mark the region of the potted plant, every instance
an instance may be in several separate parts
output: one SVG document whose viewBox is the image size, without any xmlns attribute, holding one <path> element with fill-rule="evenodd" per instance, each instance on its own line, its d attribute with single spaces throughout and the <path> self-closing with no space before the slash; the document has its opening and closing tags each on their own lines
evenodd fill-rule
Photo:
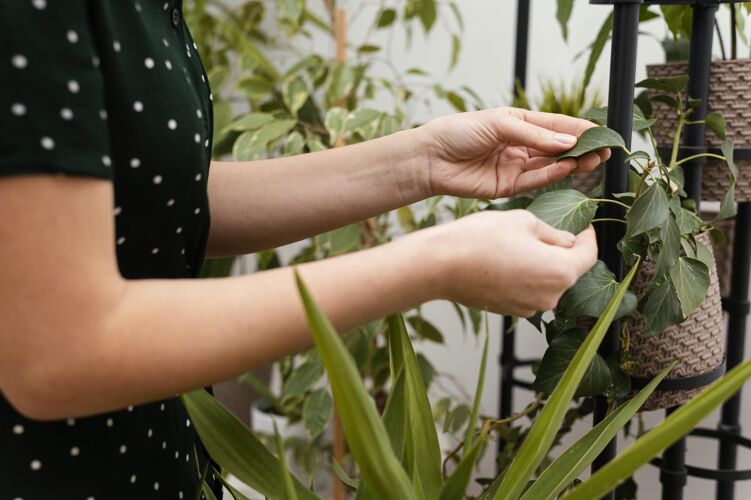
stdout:
<svg viewBox="0 0 751 500">
<path fill-rule="evenodd" d="M 716 221 L 703 221 L 683 189 L 683 161 L 677 158 L 683 125 L 691 119 L 691 107 L 686 111 L 683 94 L 688 78 L 647 79 L 637 85 L 659 92 L 654 98 L 665 102 L 674 101 L 673 112 L 676 116 L 669 157 L 662 157 L 657 147 L 653 155 L 643 151 L 628 151 L 629 184 L 627 192 L 616 194 L 613 200 L 588 195 L 566 188 L 547 191 L 527 201 L 529 210 L 554 227 L 577 233 L 590 223 L 605 222 L 625 224 L 625 236 L 618 246 L 628 266 L 639 266 L 638 272 L 618 316 L 623 322 L 620 359 L 607 360 L 596 357 L 579 394 L 591 396 L 603 394 L 618 400 L 630 391 L 628 374 L 639 382 L 656 374 L 671 360 L 679 361 L 669 380 L 704 377 L 691 387 L 673 391 L 657 391 L 647 403 L 645 409 L 667 408 L 685 402 L 695 395 L 700 387 L 721 373 L 724 361 L 723 320 L 717 275 L 711 240 L 721 241 L 722 237 L 713 222 L 735 215 L 734 181 L 737 171 L 733 161 L 733 142 L 727 137 L 722 143 L 723 156 L 705 152 L 700 155 L 719 159 L 728 164 L 731 180 Z M 541 361 L 533 387 L 545 393 L 551 392 L 570 357 L 584 337 L 582 328 L 601 314 L 616 285 L 614 276 L 603 263 L 599 263 L 564 294 L 552 320 L 544 323 L 539 316 L 534 323 L 547 335 L 549 347 Z M 561 157 L 575 156 L 604 147 L 625 148 L 622 138 L 609 128 L 597 127 L 586 132 L 574 149 Z M 598 205 L 604 203 L 616 204 L 624 210 L 625 218 L 609 220 L 595 218 Z M 634 128 L 643 128 L 650 137 L 657 120 L 638 116 Z M 723 121 L 716 115 L 707 116 L 706 124 L 721 136 Z"/>
</svg>

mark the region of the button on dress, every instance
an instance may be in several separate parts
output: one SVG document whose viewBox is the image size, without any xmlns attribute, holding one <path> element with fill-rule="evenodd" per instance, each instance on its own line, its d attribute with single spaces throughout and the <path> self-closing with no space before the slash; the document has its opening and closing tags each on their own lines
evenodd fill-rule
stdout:
<svg viewBox="0 0 751 500">
<path fill-rule="evenodd" d="M 110 208 L 116 229 L 117 260 L 121 274 L 128 279 L 195 278 L 203 261 L 209 227 L 207 183 L 211 149 L 212 112 L 207 78 L 182 14 L 181 0 L 0 0 L 0 177 L 31 174 L 97 178 L 114 183 L 114 205 Z M 0 500 L 193 499 L 199 482 L 197 470 L 207 459 L 185 409 L 177 397 L 96 416 L 52 422 L 31 421 L 19 414 L 0 393 Z"/>
</svg>

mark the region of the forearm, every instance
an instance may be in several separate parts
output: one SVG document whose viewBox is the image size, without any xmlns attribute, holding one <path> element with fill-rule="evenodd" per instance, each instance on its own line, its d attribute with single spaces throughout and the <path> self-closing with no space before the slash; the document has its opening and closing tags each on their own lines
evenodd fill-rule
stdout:
<svg viewBox="0 0 751 500">
<path fill-rule="evenodd" d="M 34 401 L 17 400 L 19 407 L 38 418 L 62 418 L 92 414 L 159 399 L 230 378 L 311 346 L 312 342 L 294 280 L 293 270 L 286 268 L 235 278 L 196 281 L 150 280 L 126 282 L 111 312 L 99 316 L 107 319 L 97 331 L 70 331 L 64 340 L 48 342 L 34 351 L 34 368 L 25 369 L 26 386 L 36 388 L 26 396 Z M 419 255 L 414 244 L 397 242 L 370 250 L 300 266 L 299 271 L 319 304 L 341 332 L 394 312 L 406 309 L 434 297 L 435 286 L 431 284 L 425 256 Z"/>
<path fill-rule="evenodd" d="M 212 222 L 207 253 L 213 257 L 244 254 L 276 247 L 337 228 L 415 202 L 427 196 L 427 170 L 423 164 L 423 134 L 416 129 L 351 146 L 298 156 L 253 162 L 213 162 L 209 179 L 209 194 Z"/>
</svg>

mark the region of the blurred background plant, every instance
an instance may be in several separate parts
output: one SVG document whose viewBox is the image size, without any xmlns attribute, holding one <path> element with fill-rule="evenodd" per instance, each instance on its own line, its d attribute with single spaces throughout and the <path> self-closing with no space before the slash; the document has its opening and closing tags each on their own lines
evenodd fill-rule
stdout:
<svg viewBox="0 0 751 500">
<path fill-rule="evenodd" d="M 349 32 L 348 23 L 363 24 L 365 2 L 347 2 L 294 0 L 262 1 L 195 0 L 184 3 L 185 15 L 197 43 L 212 87 L 214 110 L 214 159 L 245 161 L 301 154 L 368 140 L 419 125 L 411 117 L 437 99 L 447 102 L 457 111 L 480 109 L 484 104 L 471 88 L 447 89 L 440 82 L 445 75 L 432 75 L 418 66 L 402 70 L 393 64 L 392 51 L 408 51 L 413 37 L 440 29 L 450 31 L 450 46 L 445 47 L 446 71 L 452 72 L 460 58 L 463 20 L 456 2 L 439 3 L 434 0 L 383 1 L 364 33 Z M 270 389 L 266 373 L 248 373 L 239 380 L 262 398 L 261 410 L 286 419 L 292 431 L 284 434 L 284 445 L 291 452 L 298 470 L 311 482 L 330 469 L 332 454 L 344 462 L 344 443 L 339 424 L 330 425 L 336 418 L 330 394 L 324 383 L 324 368 L 315 350 L 285 358 L 275 365 L 279 389 Z M 326 233 L 283 250 L 269 249 L 255 255 L 255 268 L 261 270 L 335 256 L 386 242 L 395 235 L 431 226 L 442 220 L 461 217 L 479 209 L 479 201 L 438 197 Z M 343 335 L 369 392 L 382 411 L 391 385 L 383 322 L 378 321 Z M 416 355 L 427 387 L 435 386 L 440 400 L 434 411 L 449 442 L 459 442 L 467 429 L 472 399 L 450 376 L 443 376 L 425 356 Z M 443 343 L 444 333 L 416 309 L 405 314 L 412 336 L 422 341 Z M 482 323 L 480 312 L 455 305 L 455 310 L 465 331 L 480 332 Z M 228 276 L 237 259 L 207 260 L 201 275 L 205 277 Z M 239 416 L 246 421 L 248 409 L 241 407 Z M 406 39 L 406 46 L 397 45 L 396 39 Z"/>
</svg>

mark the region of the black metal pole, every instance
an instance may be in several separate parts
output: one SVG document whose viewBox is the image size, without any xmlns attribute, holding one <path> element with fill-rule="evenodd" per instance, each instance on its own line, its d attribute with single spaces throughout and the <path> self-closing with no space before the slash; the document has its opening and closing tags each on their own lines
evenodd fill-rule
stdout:
<svg viewBox="0 0 751 500">
<path fill-rule="evenodd" d="M 503 317 L 501 336 L 500 377 L 499 412 L 500 418 L 508 418 L 513 412 L 513 374 L 516 361 L 515 348 L 515 332 L 513 328 L 513 317 Z M 517 15 L 515 48 L 513 94 L 516 97 L 518 89 L 526 87 L 530 0 L 517 0 Z M 500 439 L 498 445 L 500 451 L 504 444 Z"/>
<path fill-rule="evenodd" d="M 691 40 L 688 71 L 689 77 L 687 92 L 689 98 L 698 99 L 702 102 L 695 108 L 691 116 L 692 121 L 702 121 L 707 113 L 710 74 L 716 5 L 694 5 L 693 10 Z M 683 498 L 683 493 L 687 478 L 687 471 L 685 465 L 685 438 L 682 438 L 664 452 L 660 476 L 660 480 L 663 484 L 662 493 L 663 500 L 679 500 Z M 703 163 L 704 159 L 700 158 L 684 164 L 685 180 L 685 189 L 688 196 L 696 201 L 697 211 L 700 207 Z M 700 122 L 686 126 L 683 144 L 688 148 L 705 147 L 705 124 Z M 667 410 L 666 415 L 670 414 L 675 408 Z M 692 154 L 682 152 L 681 156 Z"/>
<path fill-rule="evenodd" d="M 725 301 L 728 317 L 726 360 L 727 368 L 731 369 L 743 361 L 747 320 L 749 312 L 749 276 L 751 272 L 751 203 L 739 203 L 735 229 L 731 284 L 729 296 Z M 730 434 L 740 434 L 741 395 L 740 391 L 723 405 L 718 430 Z M 720 441 L 718 468 L 723 470 L 736 468 L 737 450 L 736 444 L 724 440 Z M 716 500 L 730 500 L 734 498 L 734 481 L 718 481 L 716 492 Z"/>
<path fill-rule="evenodd" d="M 614 7 L 613 29 L 610 70 L 610 81 L 608 105 L 608 126 L 622 134 L 628 148 L 631 142 L 634 89 L 640 3 L 616 3 Z M 617 250 L 617 245 L 624 235 L 623 225 L 608 222 L 601 225 L 600 238 L 600 257 L 620 280 L 623 275 L 623 263 L 622 254 Z M 604 195 L 611 198 L 614 193 L 624 192 L 627 188 L 627 179 L 628 171 L 625 162 L 625 153 L 619 149 L 613 149 L 612 155 L 605 168 L 604 181 Z M 600 347 L 600 353 L 607 358 L 619 350 L 619 325 L 614 322 Z M 591 470 L 595 471 L 614 458 L 617 452 L 617 440 L 613 439 L 593 463 Z M 594 423 L 600 422 L 606 416 L 608 407 L 606 398 L 599 397 L 594 400 Z M 623 209 L 614 204 L 606 204 L 601 208 L 602 217 L 620 219 L 624 217 Z M 614 498 L 612 491 L 606 498 Z"/>
</svg>

